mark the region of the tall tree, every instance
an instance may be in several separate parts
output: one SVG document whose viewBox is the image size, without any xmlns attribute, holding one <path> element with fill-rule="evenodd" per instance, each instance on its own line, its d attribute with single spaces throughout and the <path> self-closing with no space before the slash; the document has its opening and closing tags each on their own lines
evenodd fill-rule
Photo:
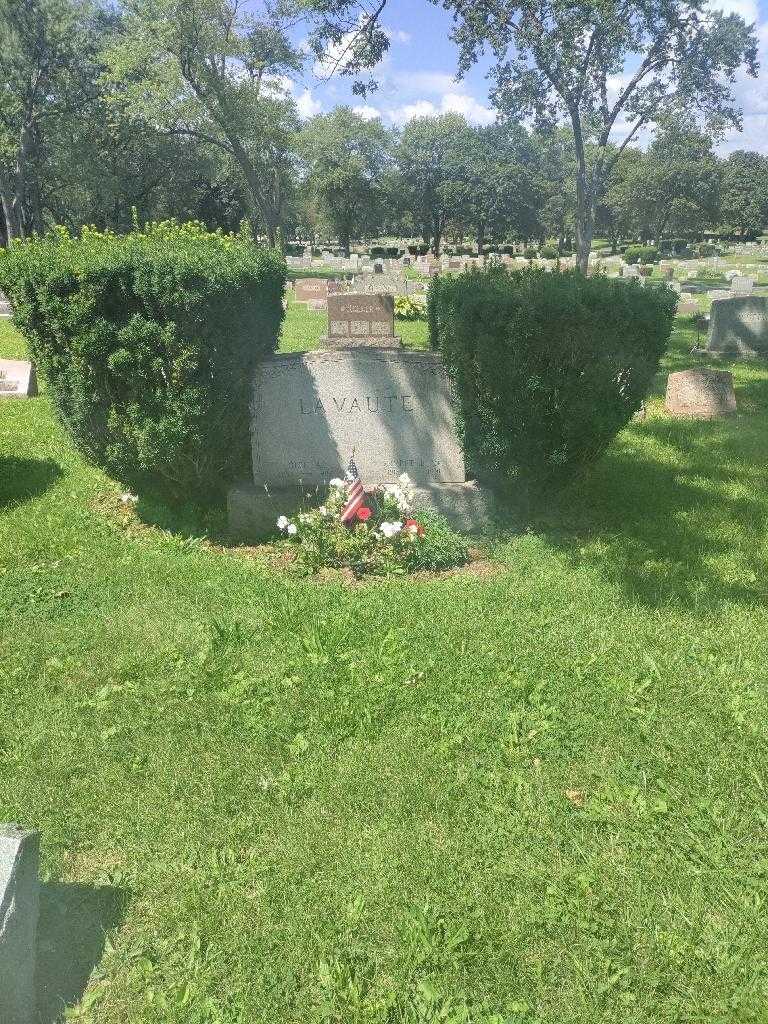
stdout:
<svg viewBox="0 0 768 1024">
<path fill-rule="evenodd" d="M 327 114 L 315 117 L 304 126 L 298 137 L 299 153 L 305 168 L 305 189 L 314 199 L 348 256 L 351 238 L 364 229 L 373 227 L 383 199 L 382 182 L 391 156 L 392 136 L 378 119 L 366 120 L 344 105 Z"/>
<path fill-rule="evenodd" d="M 75 120 L 92 99 L 96 74 L 94 61 L 99 19 L 87 5 L 76 0 L 4 0 L 0 5 L 0 201 L 9 238 L 21 238 L 44 228 L 39 174 L 44 163 L 47 126 L 56 119 Z"/>
<path fill-rule="evenodd" d="M 460 48 L 459 73 L 468 71 L 486 45 L 494 54 L 495 101 L 502 110 L 517 117 L 533 116 L 540 122 L 566 121 L 572 129 L 576 172 L 576 229 L 579 265 L 586 272 L 597 210 L 618 157 L 643 129 L 664 119 L 673 111 L 695 113 L 712 131 L 741 124 L 732 89 L 738 70 L 744 66 L 753 77 L 758 73 L 755 29 L 734 13 L 726 16 L 701 0 L 606 0 L 598 4 L 571 0 L 432 0 L 455 13 L 457 24 L 453 35 Z"/>
<path fill-rule="evenodd" d="M 720 164 L 712 149 L 712 137 L 676 117 L 661 128 L 641 161 L 635 167 L 630 187 L 633 192 L 641 229 L 659 242 L 666 233 L 689 235 L 699 234 L 717 221 L 720 195 Z"/>
<path fill-rule="evenodd" d="M 300 72 L 305 59 L 303 51 L 291 41 L 299 25 L 306 26 L 310 45 L 318 56 L 331 49 L 330 62 L 346 74 L 356 73 L 380 57 L 388 42 L 377 22 L 378 13 L 363 14 L 357 0 L 256 0 L 126 0 L 124 36 L 107 54 L 114 80 L 120 82 L 126 104 L 138 116 L 167 131 L 202 140 L 224 151 L 241 173 L 254 230 L 263 227 L 272 245 L 279 241 L 286 200 L 286 189 L 293 173 L 291 149 L 298 122 L 295 105 L 285 84 Z"/>
<path fill-rule="evenodd" d="M 768 221 L 768 157 L 759 153 L 741 150 L 732 153 L 724 163 L 721 203 L 721 219 L 728 225 L 736 229 L 743 236 L 754 236 L 759 234 Z"/>
<path fill-rule="evenodd" d="M 405 202 L 416 222 L 420 225 L 424 241 L 431 245 L 435 254 L 439 256 L 443 234 L 449 219 L 466 219 L 472 183 L 470 172 L 471 161 L 476 141 L 470 126 L 464 117 L 458 114 L 448 113 L 442 115 L 413 118 L 403 129 L 397 153 L 397 158 L 405 192 Z"/>
</svg>

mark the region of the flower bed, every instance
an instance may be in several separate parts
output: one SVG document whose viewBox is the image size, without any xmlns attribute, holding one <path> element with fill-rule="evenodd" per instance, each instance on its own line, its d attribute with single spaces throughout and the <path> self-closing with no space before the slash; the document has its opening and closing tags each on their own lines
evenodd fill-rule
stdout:
<svg viewBox="0 0 768 1024">
<path fill-rule="evenodd" d="M 297 564 L 309 573 L 330 567 L 351 569 L 356 575 L 375 574 L 403 574 L 426 570 L 439 571 L 465 564 L 470 559 L 467 541 L 454 531 L 443 517 L 430 510 L 415 507 L 413 485 L 407 474 L 402 474 L 397 484 L 381 486 L 367 490 L 351 521 L 346 523 L 342 520 L 353 478 L 331 480 L 326 501 L 317 508 L 304 510 L 294 517 L 280 516 L 276 524 L 285 542 L 292 547 Z"/>
</svg>

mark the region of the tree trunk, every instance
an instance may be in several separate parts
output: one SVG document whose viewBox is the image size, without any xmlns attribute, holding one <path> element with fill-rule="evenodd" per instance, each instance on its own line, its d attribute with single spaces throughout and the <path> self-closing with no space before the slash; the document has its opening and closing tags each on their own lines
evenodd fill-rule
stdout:
<svg viewBox="0 0 768 1024">
<path fill-rule="evenodd" d="M 433 222 L 432 237 L 433 235 L 433 253 L 438 258 L 440 257 L 440 253 L 442 234 L 442 226 L 440 217 L 439 215 L 434 217 Z"/>
</svg>

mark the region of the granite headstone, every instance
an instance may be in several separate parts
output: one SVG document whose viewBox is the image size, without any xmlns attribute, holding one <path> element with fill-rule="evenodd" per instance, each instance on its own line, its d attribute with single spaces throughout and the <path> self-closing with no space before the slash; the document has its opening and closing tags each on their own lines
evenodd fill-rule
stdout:
<svg viewBox="0 0 768 1024">
<path fill-rule="evenodd" d="M 16 360 L 0 359 L 0 398 L 17 398 L 32 397 L 37 395 L 37 382 L 34 364 L 23 360 Z"/>
<path fill-rule="evenodd" d="M 768 297 L 751 295 L 717 299 L 712 302 L 707 350 L 714 355 L 725 357 L 764 358 L 768 357 Z"/>
<path fill-rule="evenodd" d="M 1 824 L 0 829 L 0 1021 L 4 1024 L 30 1024 L 37 1019 L 36 1014 L 34 981 L 36 953 L 36 935 L 39 907 L 39 834 L 12 824 Z"/>
</svg>

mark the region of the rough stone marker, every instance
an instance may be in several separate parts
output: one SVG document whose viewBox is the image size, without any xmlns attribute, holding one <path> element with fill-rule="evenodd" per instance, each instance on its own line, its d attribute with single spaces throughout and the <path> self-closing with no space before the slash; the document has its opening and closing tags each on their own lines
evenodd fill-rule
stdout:
<svg viewBox="0 0 768 1024">
<path fill-rule="evenodd" d="M 32 1024 L 36 1017 L 34 976 L 36 955 L 36 935 L 39 905 L 39 834 L 12 824 L 0 824 L 0 1021 L 4 1024 Z"/>
<path fill-rule="evenodd" d="M 401 348 L 401 341 L 394 333 L 394 299 L 391 295 L 349 293 L 328 295 L 328 335 L 320 341 L 325 348 L 376 347 Z"/>
<path fill-rule="evenodd" d="M 734 414 L 737 410 L 732 374 L 724 370 L 701 368 L 695 368 L 670 374 L 668 380 L 665 405 L 668 412 L 675 417 L 697 419 L 712 419 Z"/>
<path fill-rule="evenodd" d="M 31 397 L 37 395 L 37 384 L 35 368 L 31 362 L 20 360 L 12 360 L 0 359 L 0 398 L 18 398 Z"/>
</svg>

